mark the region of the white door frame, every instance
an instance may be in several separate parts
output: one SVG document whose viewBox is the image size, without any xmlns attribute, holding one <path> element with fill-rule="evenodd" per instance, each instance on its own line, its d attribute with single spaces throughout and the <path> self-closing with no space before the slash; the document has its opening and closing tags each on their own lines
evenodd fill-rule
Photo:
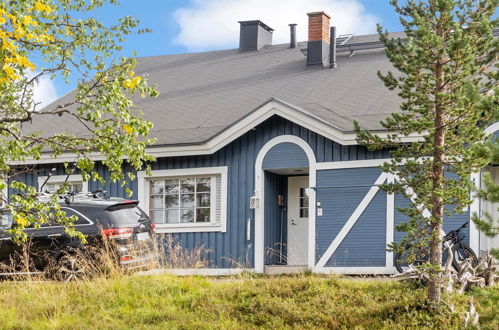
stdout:
<svg viewBox="0 0 499 330">
<path fill-rule="evenodd" d="M 254 260 L 255 271 L 258 273 L 264 273 L 264 267 L 265 254 L 264 243 L 265 215 L 264 208 L 264 192 L 265 188 L 264 171 L 262 168 L 264 157 L 272 147 L 284 142 L 296 144 L 303 149 L 307 156 L 309 164 L 309 187 L 316 187 L 316 160 L 314 152 L 308 143 L 304 140 L 296 136 L 290 135 L 281 135 L 270 140 L 261 148 L 256 159 L 255 166 L 255 195 L 259 200 L 259 206 L 255 210 L 255 237 Z M 313 271 L 315 264 L 315 219 L 316 193 L 314 189 L 310 189 L 309 204 L 309 230 L 308 268 Z"/>
</svg>

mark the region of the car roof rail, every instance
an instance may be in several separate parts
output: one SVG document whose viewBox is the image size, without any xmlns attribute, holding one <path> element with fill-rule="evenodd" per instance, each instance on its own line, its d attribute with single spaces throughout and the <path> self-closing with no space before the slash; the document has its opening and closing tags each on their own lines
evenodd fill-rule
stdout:
<svg viewBox="0 0 499 330">
<path fill-rule="evenodd" d="M 89 192 L 80 192 L 76 193 L 72 192 L 68 192 L 63 194 L 59 193 L 55 193 L 43 192 L 38 193 L 37 199 L 43 201 L 43 200 L 47 201 L 53 198 L 54 194 L 58 196 L 58 200 L 63 200 L 67 204 L 71 204 L 71 203 L 81 199 L 102 199 L 109 200 L 110 196 L 108 195 L 107 191 L 100 189 L 96 189 Z"/>
</svg>

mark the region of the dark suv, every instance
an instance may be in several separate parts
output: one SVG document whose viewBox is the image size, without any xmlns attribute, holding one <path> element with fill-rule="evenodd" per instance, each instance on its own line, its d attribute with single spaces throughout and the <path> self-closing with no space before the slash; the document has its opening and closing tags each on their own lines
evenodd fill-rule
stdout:
<svg viewBox="0 0 499 330">
<path fill-rule="evenodd" d="M 102 249 L 104 241 L 110 242 L 111 249 L 120 265 L 128 269 L 139 269 L 157 263 L 158 259 L 157 244 L 155 234 L 155 226 L 148 216 L 138 206 L 138 201 L 115 198 L 106 198 L 89 195 L 89 196 L 67 199 L 61 206 L 61 210 L 65 211 L 67 216 L 76 216 L 75 229 L 87 236 L 87 244 L 83 244 L 78 238 L 70 237 L 59 224 L 48 224 L 39 229 L 27 228 L 25 230 L 29 238 L 29 254 L 31 262 L 36 270 L 43 271 L 50 264 L 64 270 L 63 279 L 71 279 L 79 276 L 79 252 L 91 248 Z M 6 264 L 13 260 L 14 256 L 22 255 L 23 246 L 14 243 L 6 230 L 12 227 L 12 217 L 5 212 L 1 215 L 0 228 L 0 263 Z M 105 241 L 104 237 L 110 239 Z"/>
</svg>

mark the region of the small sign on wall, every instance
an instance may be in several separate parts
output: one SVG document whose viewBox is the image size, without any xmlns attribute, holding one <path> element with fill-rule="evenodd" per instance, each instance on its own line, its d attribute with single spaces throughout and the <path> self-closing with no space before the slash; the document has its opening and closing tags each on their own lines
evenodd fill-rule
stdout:
<svg viewBox="0 0 499 330">
<path fill-rule="evenodd" d="M 255 196 L 251 196 L 253 197 L 250 197 L 250 209 L 255 209 L 259 207 L 259 197 Z"/>
<path fill-rule="evenodd" d="M 317 216 L 322 216 L 323 214 L 323 209 L 320 207 L 318 207 L 317 210 Z"/>
</svg>

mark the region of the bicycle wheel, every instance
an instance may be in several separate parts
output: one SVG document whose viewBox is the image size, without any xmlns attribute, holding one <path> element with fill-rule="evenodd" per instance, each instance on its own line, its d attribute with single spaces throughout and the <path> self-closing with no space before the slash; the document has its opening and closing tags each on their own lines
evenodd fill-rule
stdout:
<svg viewBox="0 0 499 330">
<path fill-rule="evenodd" d="M 471 263 L 472 267 L 476 267 L 478 264 L 478 259 L 476 255 L 472 249 L 468 246 L 463 244 L 459 244 L 452 247 L 454 257 L 453 262 L 453 266 L 457 271 L 460 263 L 464 260 L 469 260 Z"/>
<path fill-rule="evenodd" d="M 399 273 L 403 273 L 409 266 L 409 265 L 416 266 L 426 263 L 429 259 L 429 253 L 426 249 L 421 249 L 417 251 L 412 251 L 411 245 L 407 245 L 403 253 L 396 253 L 394 263 L 396 268 Z"/>
</svg>

